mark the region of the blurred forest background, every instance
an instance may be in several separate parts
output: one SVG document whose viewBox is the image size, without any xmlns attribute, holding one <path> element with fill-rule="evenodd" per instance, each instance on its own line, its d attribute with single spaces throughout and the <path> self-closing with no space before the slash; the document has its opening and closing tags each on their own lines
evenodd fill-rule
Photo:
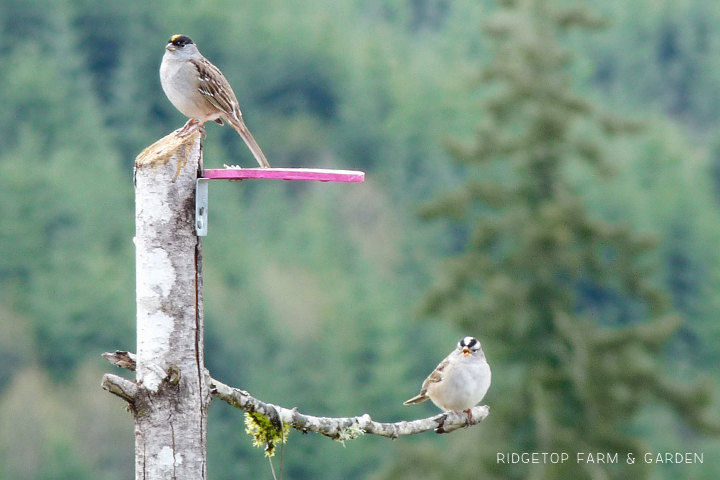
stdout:
<svg viewBox="0 0 720 480">
<path fill-rule="evenodd" d="M 494 383 L 484 402 L 492 409 L 483 425 L 443 437 L 428 434 L 396 441 L 366 436 L 345 445 L 293 431 L 285 451 L 286 479 L 571 478 L 715 479 L 720 468 L 718 385 L 720 349 L 720 3 L 713 0 L 378 0 L 228 1 L 0 0 L 0 479 L 127 479 L 133 476 L 133 421 L 121 401 L 100 389 L 101 373 L 114 369 L 100 358 L 101 351 L 135 348 L 133 159 L 143 148 L 186 122 L 161 91 L 157 70 L 169 35 L 187 33 L 233 85 L 248 125 L 273 166 L 347 168 L 367 171 L 364 185 L 271 182 L 216 183 L 212 184 L 209 235 L 204 241 L 207 364 L 214 377 L 268 401 L 317 415 L 348 416 L 368 413 L 381 422 L 411 419 L 437 413 L 433 404 L 403 408 L 402 401 L 416 394 L 423 379 L 464 334 L 480 337 L 493 369 Z M 211 408 L 208 436 L 209 476 L 214 479 L 271 478 L 267 461 L 245 433 L 242 413 L 216 401 Z M 506 465 L 496 463 L 497 452 L 617 452 L 695 452 L 704 454 L 703 465 Z M 210 124 L 205 142 L 205 167 L 256 163 L 234 130 Z"/>
</svg>

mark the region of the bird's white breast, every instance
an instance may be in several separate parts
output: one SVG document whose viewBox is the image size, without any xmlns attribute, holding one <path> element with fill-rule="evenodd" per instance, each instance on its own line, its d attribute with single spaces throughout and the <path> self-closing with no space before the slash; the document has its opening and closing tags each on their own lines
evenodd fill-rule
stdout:
<svg viewBox="0 0 720 480">
<path fill-rule="evenodd" d="M 428 396 L 437 406 L 445 410 L 464 411 L 475 406 L 483 399 L 489 388 L 491 380 L 491 373 L 489 365 L 485 359 L 478 361 L 469 357 L 462 357 L 448 371 L 444 372 L 442 381 L 428 387 Z"/>
</svg>

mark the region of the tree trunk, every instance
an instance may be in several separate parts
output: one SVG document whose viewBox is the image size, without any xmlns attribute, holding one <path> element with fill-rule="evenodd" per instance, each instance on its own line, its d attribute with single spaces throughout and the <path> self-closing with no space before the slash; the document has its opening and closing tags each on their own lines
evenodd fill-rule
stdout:
<svg viewBox="0 0 720 480">
<path fill-rule="evenodd" d="M 136 479 L 181 479 L 194 480 L 207 478 L 206 459 L 206 437 L 208 409 L 211 397 L 204 381 L 202 271 L 202 246 L 194 225 L 196 180 L 202 169 L 202 142 L 200 134 L 194 134 L 182 140 L 171 134 L 145 150 L 137 158 L 135 168 L 136 204 L 137 345 L 137 389 L 133 404 L 136 423 Z"/>
</svg>

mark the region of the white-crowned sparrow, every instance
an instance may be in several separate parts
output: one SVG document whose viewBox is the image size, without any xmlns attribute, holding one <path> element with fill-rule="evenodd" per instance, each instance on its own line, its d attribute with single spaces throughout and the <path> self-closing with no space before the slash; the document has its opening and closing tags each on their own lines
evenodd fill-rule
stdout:
<svg viewBox="0 0 720 480">
<path fill-rule="evenodd" d="M 470 409 L 479 403 L 484 397 L 490 387 L 491 379 L 491 371 L 479 341 L 473 337 L 465 337 L 457 343 L 457 348 L 446 357 L 427 378 L 422 385 L 420 394 L 406 401 L 403 405 L 417 404 L 430 399 L 437 406 L 446 411 L 467 412 L 472 420 Z"/>
<path fill-rule="evenodd" d="M 173 35 L 167 44 L 160 68 L 160 78 L 164 92 L 173 105 L 190 119 L 179 133 L 184 136 L 194 128 L 202 129 L 205 122 L 214 121 L 222 126 L 224 119 L 235 129 L 245 142 L 261 166 L 266 169 L 270 166 L 262 151 L 244 123 L 237 99 L 230 85 L 220 70 L 204 57 L 190 38 L 184 35 Z"/>
</svg>

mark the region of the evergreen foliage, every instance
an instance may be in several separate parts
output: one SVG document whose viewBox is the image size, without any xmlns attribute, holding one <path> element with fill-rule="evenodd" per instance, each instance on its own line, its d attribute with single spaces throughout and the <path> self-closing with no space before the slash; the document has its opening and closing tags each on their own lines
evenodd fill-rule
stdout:
<svg viewBox="0 0 720 480">
<path fill-rule="evenodd" d="M 594 104 L 572 93 L 569 57 L 556 40 L 569 28 L 592 29 L 604 23 L 586 9 L 558 7 L 548 0 L 504 0 L 502 9 L 488 20 L 486 31 L 496 44 L 490 64 L 482 73 L 482 89 L 493 92 L 482 104 L 483 119 L 471 144 L 451 143 L 453 154 L 468 166 L 466 184 L 422 207 L 425 217 L 446 217 L 468 225 L 463 251 L 446 262 L 444 279 L 425 297 L 424 310 L 447 319 L 483 339 L 494 367 L 494 398 L 499 405 L 493 412 L 506 427 L 506 452 L 619 452 L 640 457 L 649 447 L 629 432 L 641 406 L 649 397 L 672 408 L 699 432 L 720 433 L 720 424 L 709 409 L 712 392 L 706 382 L 687 387 L 670 381 L 660 368 L 661 346 L 680 325 L 680 318 L 670 310 L 662 291 L 654 284 L 649 256 L 657 244 L 653 237 L 633 232 L 627 224 L 594 218 L 570 173 L 580 164 L 587 164 L 598 177 L 618 169 L 608 149 L 612 144 L 607 135 L 624 133 L 633 125 L 606 114 Z M 577 461 L 553 464 L 549 462 L 517 467 L 511 476 L 502 471 L 502 478 L 649 478 L 651 471 L 644 463 L 607 466 Z M 493 444 L 467 446 L 464 450 L 480 449 L 488 471 L 497 462 L 497 437 Z M 428 467 L 403 465 L 392 471 L 392 478 L 409 478 Z"/>
</svg>

